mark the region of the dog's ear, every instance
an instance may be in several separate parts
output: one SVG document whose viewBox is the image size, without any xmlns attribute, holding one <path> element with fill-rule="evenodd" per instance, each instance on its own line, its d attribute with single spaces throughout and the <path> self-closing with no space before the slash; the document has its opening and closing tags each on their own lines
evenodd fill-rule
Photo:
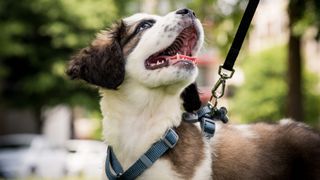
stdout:
<svg viewBox="0 0 320 180">
<path fill-rule="evenodd" d="M 201 102 L 198 90 L 196 83 L 192 83 L 192 84 L 185 88 L 181 95 L 181 99 L 183 100 L 183 105 L 184 109 L 188 112 L 192 112 L 199 109 L 201 106 Z"/>
<path fill-rule="evenodd" d="M 117 24 L 113 29 L 104 32 L 98 35 L 97 39 L 93 41 L 90 46 L 81 50 L 77 54 L 72 57 L 67 70 L 67 75 L 73 79 L 82 79 L 91 84 L 110 89 L 116 89 L 123 82 L 125 74 L 125 62 L 120 42 L 121 40 L 121 35 L 125 29 L 123 22 Z"/>
</svg>

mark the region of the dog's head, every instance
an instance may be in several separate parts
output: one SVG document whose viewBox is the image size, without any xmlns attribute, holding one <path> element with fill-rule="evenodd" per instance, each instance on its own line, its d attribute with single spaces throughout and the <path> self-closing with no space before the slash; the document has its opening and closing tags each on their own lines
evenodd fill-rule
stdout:
<svg viewBox="0 0 320 180">
<path fill-rule="evenodd" d="M 67 73 L 71 78 L 82 79 L 92 84 L 108 89 L 119 89 L 127 83 L 134 82 L 147 88 L 151 88 L 172 87 L 176 89 L 182 89 L 194 81 L 198 71 L 194 61 L 194 57 L 202 46 L 204 37 L 203 29 L 200 22 L 191 10 L 187 9 L 180 9 L 164 16 L 160 16 L 145 14 L 136 14 L 127 18 L 112 26 L 109 30 L 101 32 L 89 47 L 83 49 L 71 59 Z"/>
</svg>

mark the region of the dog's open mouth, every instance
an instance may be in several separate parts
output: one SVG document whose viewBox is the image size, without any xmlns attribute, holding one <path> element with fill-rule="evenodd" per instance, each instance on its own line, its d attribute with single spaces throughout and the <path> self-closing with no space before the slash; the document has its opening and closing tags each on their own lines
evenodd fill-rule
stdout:
<svg viewBox="0 0 320 180">
<path fill-rule="evenodd" d="M 145 67 L 149 70 L 153 70 L 161 68 L 166 67 L 180 63 L 188 64 L 197 62 L 196 61 L 196 57 L 192 57 L 192 51 L 195 46 L 198 39 L 198 35 L 196 30 L 194 26 L 189 26 L 191 27 L 186 28 L 180 33 L 172 44 L 167 48 L 150 56 L 145 62 Z"/>
</svg>

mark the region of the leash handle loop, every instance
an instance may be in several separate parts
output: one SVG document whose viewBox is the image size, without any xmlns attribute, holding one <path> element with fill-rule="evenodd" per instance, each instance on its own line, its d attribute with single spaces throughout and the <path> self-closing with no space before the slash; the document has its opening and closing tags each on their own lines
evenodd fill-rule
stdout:
<svg viewBox="0 0 320 180">
<path fill-rule="evenodd" d="M 235 71 L 234 69 L 230 70 L 224 68 L 222 64 L 221 66 L 220 64 L 218 74 L 219 74 L 221 78 L 228 79 L 232 78 L 235 72 Z"/>
</svg>

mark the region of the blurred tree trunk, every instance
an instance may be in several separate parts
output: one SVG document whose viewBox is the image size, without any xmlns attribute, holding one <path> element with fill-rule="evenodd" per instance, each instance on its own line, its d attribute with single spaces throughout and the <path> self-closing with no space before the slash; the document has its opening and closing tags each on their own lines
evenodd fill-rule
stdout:
<svg viewBox="0 0 320 180">
<path fill-rule="evenodd" d="M 288 69 L 287 73 L 288 77 L 288 92 L 286 109 L 287 117 L 293 118 L 295 120 L 299 121 L 303 121 L 303 106 L 302 83 L 303 85 L 302 78 L 302 67 L 301 44 L 301 39 L 302 35 L 294 32 L 294 27 L 297 22 L 301 19 L 305 10 L 305 4 L 304 0 L 290 0 L 288 8 L 289 22 L 289 27 L 290 31 L 289 32 L 288 57 Z"/>
<path fill-rule="evenodd" d="M 290 34 L 289 40 L 288 57 L 288 86 L 287 107 L 287 116 L 294 119 L 295 120 L 299 121 L 303 121 L 303 107 L 302 82 L 302 60 L 300 48 L 301 46 L 301 36 L 296 36 L 291 33 Z"/>
</svg>

